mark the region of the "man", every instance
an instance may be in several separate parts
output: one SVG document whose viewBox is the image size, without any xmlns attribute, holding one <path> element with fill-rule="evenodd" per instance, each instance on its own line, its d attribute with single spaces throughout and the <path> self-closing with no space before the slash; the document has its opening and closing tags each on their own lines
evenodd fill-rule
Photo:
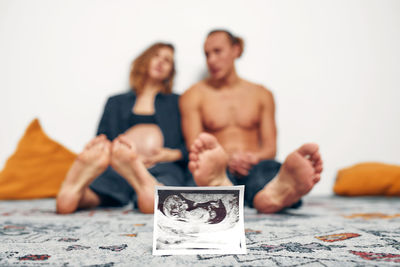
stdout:
<svg viewBox="0 0 400 267">
<path fill-rule="evenodd" d="M 229 32 L 224 30 L 216 30 L 209 33 L 205 42 L 204 48 L 209 74 L 208 78 L 194 85 L 181 96 L 180 103 L 183 130 L 186 141 L 191 150 L 189 167 L 197 184 L 201 186 L 214 186 L 238 184 L 245 184 L 245 203 L 264 213 L 276 212 L 296 204 L 302 196 L 308 193 L 319 180 L 322 169 L 322 160 L 316 144 L 306 144 L 290 154 L 282 165 L 272 159 L 276 156 L 276 140 L 275 111 L 274 101 L 272 93 L 263 87 L 240 78 L 236 72 L 234 62 L 243 53 L 243 42 L 241 38 L 234 36 Z"/>
</svg>

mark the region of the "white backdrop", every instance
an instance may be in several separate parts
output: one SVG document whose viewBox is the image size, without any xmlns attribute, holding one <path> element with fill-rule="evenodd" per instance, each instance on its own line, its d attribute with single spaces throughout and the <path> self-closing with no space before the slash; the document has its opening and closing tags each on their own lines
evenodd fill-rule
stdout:
<svg viewBox="0 0 400 267">
<path fill-rule="evenodd" d="M 255 0 L 250 1 L 216 0 L 191 1 L 181 0 L 160 1 L 52 0 L 23 1 L 19 0 L 0 0 L 0 169 L 13 152 L 27 125 L 33 118 L 38 117 L 48 135 L 77 153 L 94 135 L 106 98 L 110 95 L 128 90 L 129 64 L 142 50 L 155 41 L 161 40 L 174 43 L 176 47 L 177 75 L 174 90 L 180 94 L 203 76 L 206 70 L 202 47 L 205 36 L 210 29 L 225 27 L 245 39 L 245 52 L 237 64 L 238 73 L 243 77 L 268 87 L 274 94 L 277 106 L 278 146 L 278 159 L 283 160 L 288 153 L 305 141 L 319 142 L 325 163 L 325 169 L 321 181 L 311 193 L 316 194 L 331 194 L 337 169 L 363 161 L 375 161 L 400 164 L 400 1 L 392 0 L 277 1 Z"/>
</svg>

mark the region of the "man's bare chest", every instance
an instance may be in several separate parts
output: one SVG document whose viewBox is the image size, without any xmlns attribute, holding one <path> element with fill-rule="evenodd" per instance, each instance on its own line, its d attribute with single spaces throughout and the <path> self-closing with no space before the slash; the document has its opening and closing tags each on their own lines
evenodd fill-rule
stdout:
<svg viewBox="0 0 400 267">
<path fill-rule="evenodd" d="M 230 126 L 234 126 L 242 128 L 251 128 L 259 124 L 260 116 L 260 105 L 258 100 L 247 96 L 229 96 L 221 94 L 213 97 L 208 97 L 202 106 L 202 110 L 201 111 L 204 125 L 207 129 L 215 131 Z"/>
</svg>

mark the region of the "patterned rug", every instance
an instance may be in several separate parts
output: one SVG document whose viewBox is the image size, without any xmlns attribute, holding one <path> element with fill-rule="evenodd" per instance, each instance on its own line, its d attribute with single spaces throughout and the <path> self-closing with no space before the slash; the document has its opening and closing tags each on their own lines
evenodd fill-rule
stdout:
<svg viewBox="0 0 400 267">
<path fill-rule="evenodd" d="M 81 211 L 71 215 L 58 215 L 54 213 L 55 207 L 55 199 L 49 199 L 30 201 L 0 201 L 0 266 L 165 266 L 338 266 L 400 266 L 400 198 L 352 198 L 330 197 L 308 197 L 304 199 L 304 205 L 299 209 L 271 215 L 258 214 L 255 210 L 245 208 L 245 226 L 247 250 L 247 255 L 199 255 L 177 256 L 152 256 L 153 216 L 138 213 L 129 207 L 117 209 L 99 209 L 87 211 Z"/>
</svg>

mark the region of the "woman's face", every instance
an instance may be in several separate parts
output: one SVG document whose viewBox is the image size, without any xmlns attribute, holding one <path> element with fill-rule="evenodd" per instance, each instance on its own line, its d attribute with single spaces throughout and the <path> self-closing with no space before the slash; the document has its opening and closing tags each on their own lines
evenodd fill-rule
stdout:
<svg viewBox="0 0 400 267">
<path fill-rule="evenodd" d="M 174 61 L 173 56 L 174 56 L 173 51 L 173 50 L 167 47 L 163 47 L 159 49 L 156 53 L 150 60 L 148 72 L 148 78 L 158 82 L 161 82 L 165 80 L 170 76 L 173 66 Z"/>
</svg>

